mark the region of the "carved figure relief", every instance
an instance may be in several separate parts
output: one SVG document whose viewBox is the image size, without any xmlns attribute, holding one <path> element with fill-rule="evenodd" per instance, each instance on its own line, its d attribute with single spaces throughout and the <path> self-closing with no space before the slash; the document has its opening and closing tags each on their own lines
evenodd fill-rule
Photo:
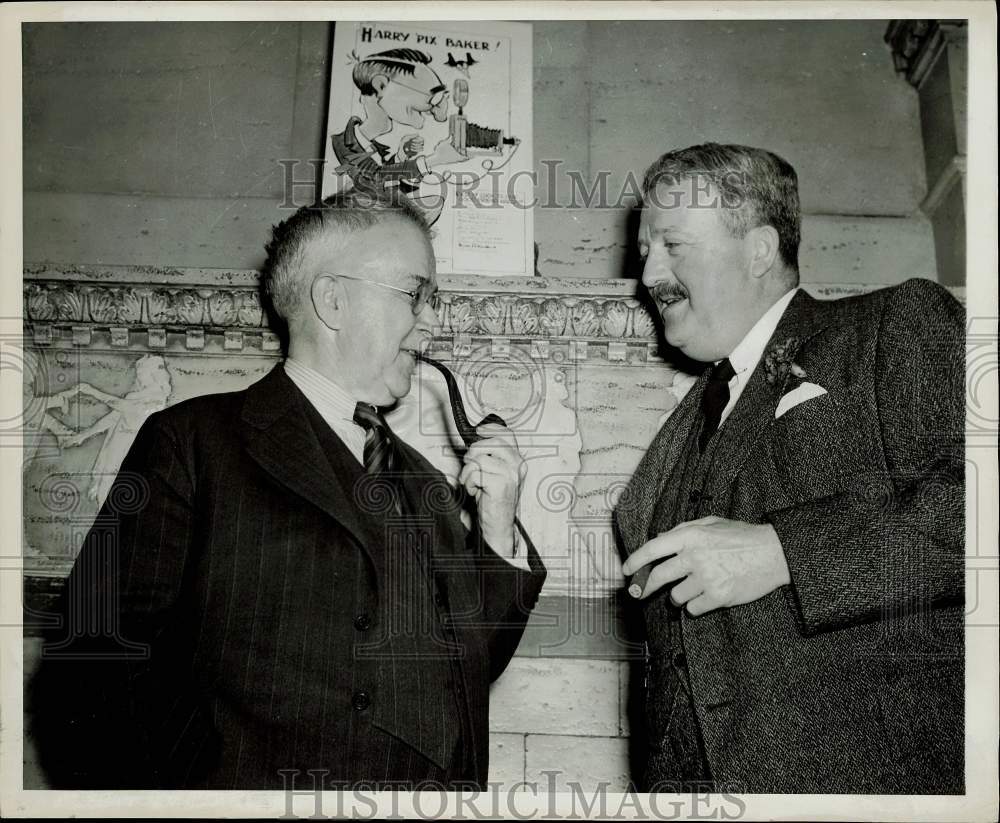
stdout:
<svg viewBox="0 0 1000 823">
<path fill-rule="evenodd" d="M 103 391 L 86 382 L 81 382 L 56 396 L 62 404 L 84 402 L 84 396 L 105 405 L 109 411 L 84 430 L 61 434 L 61 445 L 68 448 L 78 446 L 92 437 L 104 433 L 104 440 L 92 469 L 93 478 L 87 495 L 101 507 L 124 457 L 131 445 L 139 428 L 149 415 L 166 407 L 172 390 L 171 378 L 163 356 L 148 353 L 135 362 L 136 377 L 132 390 L 120 397 Z"/>
</svg>

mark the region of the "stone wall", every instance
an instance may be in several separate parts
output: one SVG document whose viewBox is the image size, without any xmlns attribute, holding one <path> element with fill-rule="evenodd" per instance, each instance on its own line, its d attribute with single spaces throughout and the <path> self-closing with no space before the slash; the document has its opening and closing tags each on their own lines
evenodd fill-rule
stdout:
<svg viewBox="0 0 1000 823">
<path fill-rule="evenodd" d="M 864 283 L 891 284 L 911 276 L 936 277 L 933 233 L 917 209 L 926 191 L 916 91 L 894 73 L 881 21 L 670 22 L 546 21 L 534 24 L 534 152 L 542 206 L 534 211 L 540 277 L 512 284 L 469 275 L 445 281 L 446 313 L 434 351 L 481 389 L 482 405 L 518 419 L 528 448 L 553 434 L 560 448 L 538 451 L 529 526 L 540 534 L 552 575 L 513 664 L 493 692 L 493 780 L 545 782 L 542 771 L 559 771 L 558 781 L 621 787 L 633 771 L 629 715 L 635 705 L 629 667 L 637 652 L 621 606 L 620 574 L 607 523 L 611 504 L 661 422 L 691 381 L 659 358 L 654 328 L 635 290 L 634 210 L 626 198 L 615 208 L 573 208 L 573 171 L 588 189 L 604 174 L 612 194 L 664 149 L 710 139 L 762 145 L 783 153 L 799 170 L 804 211 L 803 278 L 817 294 L 836 297 Z M 161 358 L 169 382 L 163 404 L 194 394 L 244 386 L 275 362 L 279 352 L 256 303 L 255 272 L 284 187 L 281 159 L 322 157 L 331 30 L 325 23 L 47 24 L 24 27 L 24 244 L 27 347 L 44 376 L 28 385 L 41 428 L 24 475 L 29 606 L 43 611 L 71 560 L 102 490 L 89 482 L 111 433 L 63 447 L 63 439 L 101 424 L 108 411 L 91 398 L 62 403 L 57 394 L 83 383 L 123 400 L 136 387 L 136 364 L 144 357 Z M 84 475 L 74 496 L 53 497 L 53 476 Z M 440 388 L 430 382 L 414 395 L 421 409 L 440 407 Z M 44 786 L 29 742 L 24 755 L 26 786 Z M 30 629 L 25 645 L 26 678 L 38 653 Z"/>
<path fill-rule="evenodd" d="M 805 282 L 894 283 L 911 276 L 936 277 L 933 231 L 918 209 L 927 192 L 917 91 L 894 71 L 891 51 L 883 41 L 887 21 L 538 21 L 534 23 L 534 154 L 539 206 L 533 214 L 542 276 L 610 278 L 635 275 L 634 260 L 627 254 L 635 229 L 627 182 L 665 150 L 708 140 L 765 146 L 783 154 L 799 171 L 804 216 L 802 265 Z M 197 23 L 28 24 L 24 29 L 24 260 L 42 262 L 252 269 L 262 261 L 263 243 L 282 197 L 285 173 L 278 160 L 296 159 L 295 179 L 309 179 L 308 160 L 323 157 L 331 28 L 326 23 Z M 588 192 L 605 176 L 609 208 L 575 208 L 573 173 Z"/>
</svg>

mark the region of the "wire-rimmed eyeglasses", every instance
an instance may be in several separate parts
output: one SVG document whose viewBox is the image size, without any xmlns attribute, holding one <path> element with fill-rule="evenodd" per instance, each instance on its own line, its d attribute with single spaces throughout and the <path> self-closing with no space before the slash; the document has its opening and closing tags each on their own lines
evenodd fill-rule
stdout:
<svg viewBox="0 0 1000 823">
<path fill-rule="evenodd" d="M 425 305 L 430 305 L 432 309 L 436 311 L 438 306 L 438 298 L 437 285 L 429 280 L 421 280 L 416 290 L 410 290 L 377 281 L 355 276 L 330 272 L 325 272 L 329 276 L 353 280 L 363 283 L 384 288 L 408 296 L 411 302 L 411 309 L 414 316 L 418 316 L 422 311 Z"/>
<path fill-rule="evenodd" d="M 399 81 L 394 78 L 390 78 L 390 82 L 394 83 L 417 93 L 427 95 L 430 107 L 437 107 L 444 99 L 448 94 L 447 90 L 439 86 L 428 91 L 422 90 Z"/>
</svg>

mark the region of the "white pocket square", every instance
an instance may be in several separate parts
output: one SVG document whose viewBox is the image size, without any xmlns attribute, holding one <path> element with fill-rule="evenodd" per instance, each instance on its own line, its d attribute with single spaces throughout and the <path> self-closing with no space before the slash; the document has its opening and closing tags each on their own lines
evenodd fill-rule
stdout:
<svg viewBox="0 0 1000 823">
<path fill-rule="evenodd" d="M 815 383 L 805 382 L 781 397 L 775 412 L 775 419 L 779 418 L 791 409 L 800 404 L 808 400 L 827 394 L 827 390 Z"/>
</svg>

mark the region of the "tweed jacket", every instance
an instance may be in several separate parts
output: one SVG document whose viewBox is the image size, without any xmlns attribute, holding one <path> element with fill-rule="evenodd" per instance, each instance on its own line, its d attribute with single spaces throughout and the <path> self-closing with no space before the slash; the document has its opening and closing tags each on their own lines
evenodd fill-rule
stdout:
<svg viewBox="0 0 1000 823">
<path fill-rule="evenodd" d="M 62 611 L 112 607 L 118 626 L 113 639 L 75 635 L 49 645 L 38 686 L 43 762 L 59 787 L 264 789 L 287 787 L 281 769 L 297 772 L 296 787 L 311 789 L 310 768 L 328 782 L 434 779 L 443 775 L 482 784 L 488 775 L 488 689 L 514 652 L 546 574 L 533 546 L 528 545 L 530 573 L 496 557 L 475 533 L 468 536 L 448 498 L 445 477 L 405 444 L 401 458 L 414 486 L 417 549 L 428 551 L 433 597 L 419 574 L 398 575 L 398 558 L 415 547 L 395 544 L 386 517 L 373 512 L 382 494 L 378 486 L 363 487 L 364 470 L 279 366 L 245 391 L 194 398 L 151 416 L 141 429 L 68 580 Z M 464 768 L 454 772 L 450 743 L 465 712 Z"/>
<path fill-rule="evenodd" d="M 964 649 L 963 635 L 964 475 L 964 316 L 961 306 L 942 287 L 921 279 L 861 296 L 821 302 L 800 291 L 792 300 L 738 403 L 716 437 L 720 438 L 703 493 L 701 514 L 774 525 L 790 569 L 791 583 L 756 601 L 693 618 L 683 612 L 679 623 L 695 708 L 713 778 L 722 786 L 746 792 L 951 793 L 963 791 Z M 708 377 L 703 374 L 661 429 L 635 473 L 615 520 L 627 554 L 645 543 L 660 495 L 692 427 L 700 425 L 700 400 Z M 780 399 L 805 381 L 827 390 L 776 416 Z M 665 695 L 646 694 L 647 704 L 661 710 Z M 649 635 L 671 628 L 649 623 Z"/>
</svg>

